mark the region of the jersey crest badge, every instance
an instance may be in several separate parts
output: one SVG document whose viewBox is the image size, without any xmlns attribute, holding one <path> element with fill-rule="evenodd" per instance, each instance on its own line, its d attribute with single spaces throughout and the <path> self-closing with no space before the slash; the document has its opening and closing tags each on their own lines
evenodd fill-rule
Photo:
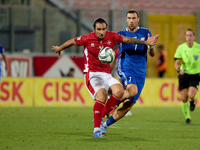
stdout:
<svg viewBox="0 0 200 150">
<path fill-rule="evenodd" d="M 194 55 L 195 62 L 196 61 L 198 60 L 198 55 Z"/>
<path fill-rule="evenodd" d="M 107 44 L 110 45 L 111 43 L 111 41 L 108 41 Z"/>
</svg>

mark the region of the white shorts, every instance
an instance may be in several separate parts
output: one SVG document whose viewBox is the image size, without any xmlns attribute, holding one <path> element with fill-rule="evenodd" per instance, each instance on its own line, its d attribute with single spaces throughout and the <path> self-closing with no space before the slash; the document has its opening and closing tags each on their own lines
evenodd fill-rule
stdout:
<svg viewBox="0 0 200 150">
<path fill-rule="evenodd" d="M 84 74 L 85 83 L 88 90 L 94 101 L 95 99 L 96 101 L 96 94 L 99 89 L 103 88 L 105 89 L 108 96 L 111 96 L 108 93 L 108 91 L 109 87 L 115 84 L 121 84 L 118 80 L 112 77 L 111 74 L 110 74 L 103 72 L 88 72 Z"/>
</svg>

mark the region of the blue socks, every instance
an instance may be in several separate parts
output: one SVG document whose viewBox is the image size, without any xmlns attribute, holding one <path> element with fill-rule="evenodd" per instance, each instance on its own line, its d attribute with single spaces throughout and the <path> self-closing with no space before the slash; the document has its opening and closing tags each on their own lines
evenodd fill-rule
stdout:
<svg viewBox="0 0 200 150">
<path fill-rule="evenodd" d="M 114 123 L 116 122 L 113 117 L 112 115 L 106 122 L 106 125 L 109 126 Z"/>
</svg>

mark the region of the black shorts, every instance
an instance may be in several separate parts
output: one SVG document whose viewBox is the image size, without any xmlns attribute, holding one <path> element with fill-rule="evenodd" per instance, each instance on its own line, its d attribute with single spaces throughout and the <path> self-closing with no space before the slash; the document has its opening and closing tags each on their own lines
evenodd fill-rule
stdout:
<svg viewBox="0 0 200 150">
<path fill-rule="evenodd" d="M 199 74 L 190 75 L 188 74 L 183 74 L 185 75 L 180 75 L 178 76 L 179 80 L 179 90 L 181 90 L 185 88 L 190 88 L 188 87 L 192 86 L 198 89 L 199 83 Z"/>
</svg>

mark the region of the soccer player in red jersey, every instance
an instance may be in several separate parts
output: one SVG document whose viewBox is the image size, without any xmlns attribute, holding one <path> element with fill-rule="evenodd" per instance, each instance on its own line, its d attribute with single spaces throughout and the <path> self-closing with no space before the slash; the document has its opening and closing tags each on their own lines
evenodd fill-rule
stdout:
<svg viewBox="0 0 200 150">
<path fill-rule="evenodd" d="M 93 31 L 95 32 L 71 39 L 67 41 L 60 46 L 52 46 L 52 50 L 60 57 L 60 53 L 63 49 L 68 48 L 74 45 L 84 46 L 84 70 L 83 68 L 85 84 L 88 90 L 95 102 L 93 109 L 94 115 L 94 128 L 93 137 L 101 138 L 103 137 L 101 133 L 100 128 L 102 118 L 112 110 L 120 100 L 124 94 L 124 90 L 122 84 L 117 80 L 111 76 L 111 71 L 110 64 L 105 64 L 99 61 L 98 56 L 99 52 L 102 47 L 109 47 L 113 49 L 115 43 L 119 43 L 123 42 L 132 44 L 136 44 L 155 45 L 159 36 L 160 35 L 156 35 L 148 38 L 147 41 L 143 41 L 133 38 L 119 35 L 117 32 L 107 31 L 107 24 L 105 20 L 99 17 L 93 24 Z M 106 102 L 107 96 L 110 95 L 110 97 Z"/>
</svg>

